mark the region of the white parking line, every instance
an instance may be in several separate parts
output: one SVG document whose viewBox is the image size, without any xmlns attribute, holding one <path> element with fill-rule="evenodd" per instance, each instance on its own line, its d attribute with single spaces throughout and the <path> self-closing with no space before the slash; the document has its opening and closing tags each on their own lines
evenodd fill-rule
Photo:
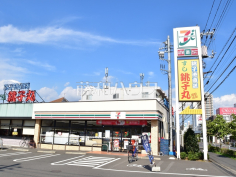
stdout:
<svg viewBox="0 0 236 177">
<path fill-rule="evenodd" d="M 61 162 L 64 162 L 72 160 L 77 159 L 84 156 L 84 155 L 81 156 L 76 157 L 68 159 L 67 159 L 60 161 L 52 163 L 50 164 L 53 165 L 64 165 L 66 164 Z M 63 164 L 60 164 L 61 163 Z"/>
<path fill-rule="evenodd" d="M 32 153 L 30 152 L 18 152 L 14 153 L 10 153 L 4 154 L 0 154 L 0 157 L 12 156 L 17 155 L 22 155 Z"/>
<path fill-rule="evenodd" d="M 94 168 L 96 167 L 100 167 L 113 162 L 120 159 L 120 158 L 101 157 L 87 156 L 89 157 L 80 158 L 84 156 L 80 156 L 78 157 L 72 158 L 57 162 L 51 163 L 51 165 L 68 165 L 77 166 L 90 167 Z"/>
<path fill-rule="evenodd" d="M 25 158 L 17 159 L 16 159 L 12 161 L 19 162 L 23 162 L 35 160 L 46 158 L 61 155 L 59 154 L 45 154 L 47 155 L 34 156 Z"/>
</svg>

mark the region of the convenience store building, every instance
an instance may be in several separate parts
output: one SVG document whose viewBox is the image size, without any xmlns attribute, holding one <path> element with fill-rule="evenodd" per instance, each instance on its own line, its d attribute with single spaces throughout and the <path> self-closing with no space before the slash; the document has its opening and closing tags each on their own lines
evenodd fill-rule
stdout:
<svg viewBox="0 0 236 177">
<path fill-rule="evenodd" d="M 102 144 L 107 144 L 108 150 L 124 152 L 126 151 L 126 145 L 135 142 L 141 144 L 140 136 L 145 134 L 149 135 L 152 149 L 154 155 L 157 155 L 159 151 L 159 141 L 160 137 L 168 138 L 168 125 L 167 118 L 168 112 L 167 108 L 156 99 L 139 99 L 135 100 L 114 100 L 92 101 L 65 102 L 51 103 L 27 103 L 23 104 L 19 103 L 0 104 L 0 137 L 2 137 L 4 141 L 19 141 L 23 135 L 33 138 L 36 143 L 40 143 L 42 149 L 53 149 L 64 150 L 66 144 L 70 144 L 66 146 L 66 150 L 78 150 L 78 145 L 80 146 L 80 150 L 91 150 L 91 146 L 96 144 L 94 150 L 99 151 L 106 150 L 106 146 L 102 146 Z"/>
</svg>

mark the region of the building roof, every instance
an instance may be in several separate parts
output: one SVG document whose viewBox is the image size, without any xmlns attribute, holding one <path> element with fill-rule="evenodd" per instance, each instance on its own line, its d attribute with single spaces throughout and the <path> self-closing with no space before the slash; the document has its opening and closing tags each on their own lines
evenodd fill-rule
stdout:
<svg viewBox="0 0 236 177">
<path fill-rule="evenodd" d="M 55 103 L 64 102 L 68 102 L 68 100 L 66 98 L 62 97 L 60 98 L 52 101 L 49 103 Z"/>
</svg>

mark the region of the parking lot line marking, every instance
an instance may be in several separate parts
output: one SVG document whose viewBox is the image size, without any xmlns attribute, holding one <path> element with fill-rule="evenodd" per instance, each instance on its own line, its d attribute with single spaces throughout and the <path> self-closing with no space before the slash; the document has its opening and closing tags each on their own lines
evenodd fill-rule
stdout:
<svg viewBox="0 0 236 177">
<path fill-rule="evenodd" d="M 111 161 L 101 165 L 94 168 L 99 168 L 103 166 L 113 162 L 120 159 L 121 158 L 116 158 L 118 159 L 115 159 Z"/>
<path fill-rule="evenodd" d="M 59 154 L 49 154 L 47 155 L 35 156 L 27 158 L 17 159 L 16 159 L 12 161 L 19 162 L 23 162 L 35 160 L 46 158 L 61 155 Z"/>
<path fill-rule="evenodd" d="M 121 172 L 136 173 L 152 174 L 157 175 L 155 174 L 169 175 L 184 176 L 194 176 L 209 177 L 234 177 L 232 176 L 223 176 L 209 175 L 193 174 L 176 173 L 172 173 L 158 172 L 153 172 L 139 171 L 123 170 L 110 169 L 100 168 L 92 168 L 95 169 L 107 171 L 114 171 Z"/>
<path fill-rule="evenodd" d="M 67 159 L 60 161 L 52 163 L 50 164 L 53 165 L 65 165 L 63 164 L 57 164 L 59 163 L 71 160 L 79 158 L 85 156 L 83 155 L 81 156 L 76 157 L 68 159 Z"/>
<path fill-rule="evenodd" d="M 50 164 L 53 165 L 65 165 L 78 166 L 91 167 L 93 168 L 97 166 L 99 167 L 105 165 L 109 163 L 111 163 L 121 158 L 117 158 L 101 157 L 96 157 L 92 156 L 84 157 L 84 155 L 82 156 L 76 157 L 52 163 Z M 81 158 L 82 157 L 84 158 Z"/>
<path fill-rule="evenodd" d="M 166 169 L 163 170 L 163 172 L 167 172 L 171 167 L 174 163 L 175 162 L 171 162 L 166 168 Z"/>
<path fill-rule="evenodd" d="M 10 153 L 4 154 L 0 154 L 0 157 L 12 156 L 17 155 L 22 155 L 32 153 L 30 152 L 18 152 L 14 153 Z"/>
</svg>

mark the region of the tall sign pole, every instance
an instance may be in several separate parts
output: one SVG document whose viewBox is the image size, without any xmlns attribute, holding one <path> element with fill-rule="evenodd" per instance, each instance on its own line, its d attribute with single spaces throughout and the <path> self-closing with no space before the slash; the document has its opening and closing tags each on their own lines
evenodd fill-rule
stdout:
<svg viewBox="0 0 236 177">
<path fill-rule="evenodd" d="M 201 39 L 200 34 L 200 30 L 199 26 L 192 27 L 174 28 L 173 32 L 174 34 L 174 50 L 175 72 L 176 99 L 176 123 L 177 145 L 177 158 L 180 158 L 180 137 L 179 114 L 202 114 L 202 119 L 203 123 L 202 125 L 203 131 L 203 138 L 204 160 L 207 160 L 207 148 L 206 125 L 205 115 L 204 94 L 204 90 L 202 60 Z M 189 107 L 180 113 L 179 110 L 179 102 L 201 102 L 201 109 L 189 109 Z"/>
</svg>

